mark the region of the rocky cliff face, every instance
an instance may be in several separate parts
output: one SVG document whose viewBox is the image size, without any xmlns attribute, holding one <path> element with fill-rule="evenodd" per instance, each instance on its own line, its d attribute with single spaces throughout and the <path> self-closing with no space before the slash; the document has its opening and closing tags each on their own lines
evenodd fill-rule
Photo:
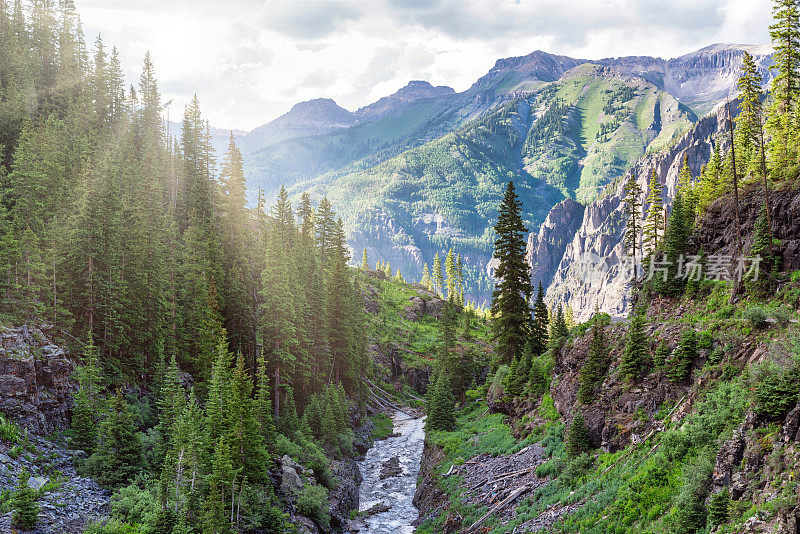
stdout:
<svg viewBox="0 0 800 534">
<path fill-rule="evenodd" d="M 446 86 L 434 86 L 427 81 L 413 80 L 404 87 L 391 95 L 381 98 L 377 101 L 356 111 L 358 117 L 360 122 L 371 122 L 391 114 L 395 113 L 410 104 L 421 100 L 451 95 L 455 93 L 454 89 Z"/>
<path fill-rule="evenodd" d="M 548 287 L 568 244 L 574 236 L 583 219 L 584 206 L 570 199 L 567 199 L 554 206 L 540 227 L 537 234 L 531 233 L 528 237 L 526 260 L 531 267 L 530 272 L 532 285 L 536 288 L 540 282 L 544 287 Z"/>
<path fill-rule="evenodd" d="M 0 327 L 0 411 L 13 419 L 19 424 L 35 434 L 46 434 L 67 428 L 69 424 L 69 414 L 72 403 L 71 395 L 77 386 L 71 375 L 75 366 L 65 350 L 51 342 L 42 330 L 28 327 L 8 328 Z"/>
<path fill-rule="evenodd" d="M 725 107 L 718 107 L 714 112 L 702 119 L 673 146 L 662 153 L 643 157 L 623 178 L 610 185 L 610 194 L 587 205 L 581 223 L 570 242 L 566 246 L 547 292 L 547 298 L 553 304 L 561 303 L 572 308 L 577 319 L 584 320 L 591 316 L 596 304 L 601 311 L 617 316 L 623 316 L 628 310 L 628 287 L 630 273 L 626 268 L 622 241 L 625 227 L 622 198 L 624 184 L 632 172 L 646 197 L 649 191 L 649 180 L 654 169 L 658 177 L 659 183 L 666 186 L 666 199 L 672 198 L 676 190 L 677 178 L 682 163 L 685 157 L 694 175 L 698 175 L 702 165 L 709 161 L 712 150 L 712 136 L 724 130 L 726 118 Z M 533 266 L 540 261 L 539 256 L 529 249 L 529 263 Z M 644 205 L 641 213 L 646 214 L 648 206 Z M 725 140 L 721 139 L 721 144 L 725 147 Z"/>
</svg>

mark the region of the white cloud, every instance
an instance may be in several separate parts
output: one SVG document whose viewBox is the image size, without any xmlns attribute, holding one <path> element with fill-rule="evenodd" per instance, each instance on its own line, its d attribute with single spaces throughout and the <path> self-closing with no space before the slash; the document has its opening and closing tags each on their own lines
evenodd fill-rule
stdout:
<svg viewBox="0 0 800 534">
<path fill-rule="evenodd" d="M 275 118 L 298 101 L 322 96 L 333 98 L 342 106 L 354 110 L 400 88 L 413 78 L 463 90 L 489 69 L 498 58 L 529 53 L 535 49 L 589 59 L 625 55 L 677 56 L 715 42 L 768 43 L 770 0 L 623 0 L 574 2 L 559 0 L 373 0 L 351 1 L 317 0 L 161 0 L 76 0 L 89 42 L 101 31 L 106 44 L 118 46 L 130 81 L 135 81 L 145 51 L 151 51 L 166 100 L 173 99 L 173 118 L 182 112 L 182 107 L 196 91 L 207 117 L 218 127 L 249 129 Z"/>
</svg>

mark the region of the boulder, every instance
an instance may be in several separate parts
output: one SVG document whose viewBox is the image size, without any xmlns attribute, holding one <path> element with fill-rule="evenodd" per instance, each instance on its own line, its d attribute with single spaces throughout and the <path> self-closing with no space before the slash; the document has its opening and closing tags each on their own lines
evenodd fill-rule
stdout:
<svg viewBox="0 0 800 534">
<path fill-rule="evenodd" d="M 301 478 L 295 469 L 284 464 L 281 468 L 281 478 L 280 489 L 286 496 L 298 493 L 302 489 L 304 485 Z"/>
</svg>

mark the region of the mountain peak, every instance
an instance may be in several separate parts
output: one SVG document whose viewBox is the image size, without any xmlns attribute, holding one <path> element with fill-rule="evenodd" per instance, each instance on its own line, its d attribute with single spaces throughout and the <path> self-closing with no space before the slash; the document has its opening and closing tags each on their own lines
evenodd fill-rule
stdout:
<svg viewBox="0 0 800 534">
<path fill-rule="evenodd" d="M 455 93 L 453 88 L 446 86 L 434 86 L 427 81 L 421 80 L 410 80 L 408 84 L 389 96 L 386 96 L 371 104 L 360 109 L 356 113 L 360 120 L 370 122 L 396 112 L 402 108 L 416 101 L 424 99 L 433 98 L 450 95 Z"/>
</svg>

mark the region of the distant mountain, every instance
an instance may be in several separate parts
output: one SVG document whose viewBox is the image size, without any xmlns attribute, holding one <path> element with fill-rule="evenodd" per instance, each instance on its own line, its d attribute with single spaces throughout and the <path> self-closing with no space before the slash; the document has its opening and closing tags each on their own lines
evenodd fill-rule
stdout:
<svg viewBox="0 0 800 534">
<path fill-rule="evenodd" d="M 405 108 L 410 104 L 425 99 L 452 95 L 456 92 L 452 88 L 445 86 L 434 86 L 426 81 L 411 81 L 407 85 L 391 95 L 382 98 L 374 103 L 359 109 L 356 114 L 362 123 L 375 121 L 388 115 L 396 113 Z"/>
<path fill-rule="evenodd" d="M 321 135 L 352 126 L 358 122 L 357 115 L 339 106 L 334 100 L 327 98 L 319 98 L 296 104 L 286 113 L 274 120 L 249 132 L 242 140 L 242 152 L 250 152 L 269 145 L 289 139 Z"/>
<path fill-rule="evenodd" d="M 589 205 L 612 183 L 617 182 L 642 156 L 659 153 L 675 144 L 709 110 L 734 92 L 744 51 L 752 53 L 767 84 L 771 57 L 768 47 L 717 44 L 678 58 L 626 57 L 587 61 L 537 51 L 525 56 L 498 60 L 492 69 L 463 93 L 417 81 L 351 114 L 331 101 L 306 113 L 287 113 L 281 127 L 283 132 L 301 132 L 304 125 L 313 124 L 308 133 L 299 137 L 265 136 L 246 151 L 245 168 L 251 194 L 259 186 L 271 194 L 284 183 L 295 197 L 306 190 L 316 197 L 327 196 L 344 219 L 353 249 L 367 248 L 370 261 L 388 261 L 408 279 L 419 279 L 423 264 L 451 247 L 464 256 L 471 298 L 481 301 L 489 297 L 492 285 L 492 225 L 505 181 L 515 180 L 524 204 L 526 226 L 536 235 L 551 208 L 568 198 Z M 538 259 L 537 273 L 544 282 L 552 278 L 575 225 L 542 233 L 543 245 L 537 247 L 554 257 Z"/>
</svg>

